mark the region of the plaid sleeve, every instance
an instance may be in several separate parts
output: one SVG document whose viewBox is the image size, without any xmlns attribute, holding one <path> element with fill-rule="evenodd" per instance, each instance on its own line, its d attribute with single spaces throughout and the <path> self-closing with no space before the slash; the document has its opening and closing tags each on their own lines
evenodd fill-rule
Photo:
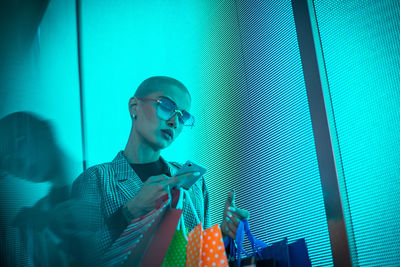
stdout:
<svg viewBox="0 0 400 267">
<path fill-rule="evenodd" d="M 105 220 L 104 210 L 102 206 L 102 196 L 99 179 L 100 179 L 99 170 L 93 166 L 81 174 L 74 182 L 71 191 L 71 197 L 78 204 L 74 206 L 77 210 L 72 213 L 76 216 L 76 223 L 73 227 L 75 231 L 72 236 L 74 241 L 71 245 L 76 252 L 77 250 L 78 259 L 90 264 L 94 263 L 99 256 L 103 254 L 106 249 L 111 245 L 111 235 Z"/>
<path fill-rule="evenodd" d="M 166 206 L 165 202 L 160 209 L 154 210 L 141 217 L 126 223 L 122 223 L 123 215 L 119 211 L 108 217 L 106 216 L 100 179 L 104 178 L 100 167 L 96 168 L 90 168 L 78 177 L 73 184 L 71 192 L 72 197 L 78 204 L 74 206 L 80 211 L 74 213 L 78 215 L 76 221 L 75 230 L 70 245 L 75 251 L 74 255 L 80 261 L 90 266 L 97 266 L 104 265 L 109 266 L 119 264 L 125 260 L 130 250 L 136 246 L 143 235 L 143 232 L 147 230 L 155 219 Z"/>
</svg>

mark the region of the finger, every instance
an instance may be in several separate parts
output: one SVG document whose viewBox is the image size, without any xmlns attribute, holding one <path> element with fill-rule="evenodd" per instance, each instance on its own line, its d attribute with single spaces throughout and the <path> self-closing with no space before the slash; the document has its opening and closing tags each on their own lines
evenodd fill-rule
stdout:
<svg viewBox="0 0 400 267">
<path fill-rule="evenodd" d="M 150 176 L 147 181 L 147 183 L 157 183 L 167 181 L 169 180 L 169 177 L 165 175 L 158 175 L 156 176 Z"/>
<path fill-rule="evenodd" d="M 228 223 L 229 219 L 224 219 L 224 221 L 221 225 L 221 229 L 224 235 L 227 236 L 232 237 L 230 238 L 235 239 L 236 237 L 236 231 L 232 231 L 230 227 L 229 226 L 230 223 L 229 222 Z"/>
<path fill-rule="evenodd" d="M 228 229 L 224 231 L 224 235 L 229 237 L 235 240 L 236 238 L 235 234 L 231 231 L 230 231 L 228 227 L 225 227 Z"/>
<path fill-rule="evenodd" d="M 228 209 L 232 214 L 238 218 L 240 219 L 238 220 L 244 219 L 248 219 L 250 217 L 250 213 L 246 210 L 234 207 L 229 207 Z"/>
<path fill-rule="evenodd" d="M 176 176 L 174 176 L 166 182 L 165 185 L 171 187 L 169 188 L 174 188 L 178 186 L 179 188 L 179 182 L 180 182 L 178 177 Z"/>
<path fill-rule="evenodd" d="M 177 175 L 176 176 L 180 178 L 190 178 L 194 176 L 195 177 L 201 176 L 199 175 L 202 173 L 198 172 L 189 172 L 185 173 Z"/>
<path fill-rule="evenodd" d="M 199 172 L 190 172 L 186 173 L 174 176 L 179 180 L 178 186 L 181 186 L 186 188 L 190 188 L 200 177 L 201 173 Z"/>
<path fill-rule="evenodd" d="M 228 216 L 226 219 L 227 223 L 227 227 L 229 228 L 228 236 L 230 232 L 233 236 L 232 238 L 235 239 L 236 237 L 237 226 L 235 226 L 231 219 Z"/>
<path fill-rule="evenodd" d="M 170 186 L 168 185 L 167 187 L 168 197 L 172 202 L 172 197 L 170 189 Z"/>
<path fill-rule="evenodd" d="M 237 228 L 240 222 L 240 219 L 232 213 L 229 211 L 227 211 L 227 218 L 229 218 L 232 223 L 233 223 Z"/>
<path fill-rule="evenodd" d="M 170 199 L 172 199 L 172 190 L 174 187 L 169 183 L 168 183 L 164 186 L 163 187 L 163 192 L 167 194 Z"/>
<path fill-rule="evenodd" d="M 229 231 L 227 235 L 234 240 L 236 239 L 236 234 L 231 231 Z"/>
<path fill-rule="evenodd" d="M 231 190 L 228 195 L 227 201 L 230 205 L 234 206 L 235 205 L 234 200 L 235 202 L 235 194 L 234 190 Z"/>
</svg>

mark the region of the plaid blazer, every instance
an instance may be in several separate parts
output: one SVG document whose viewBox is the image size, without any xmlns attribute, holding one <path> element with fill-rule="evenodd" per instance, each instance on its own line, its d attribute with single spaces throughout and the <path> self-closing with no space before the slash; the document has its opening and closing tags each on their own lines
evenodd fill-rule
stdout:
<svg viewBox="0 0 400 267">
<path fill-rule="evenodd" d="M 71 192 L 73 198 L 79 199 L 83 203 L 82 207 L 86 207 L 84 213 L 85 217 L 82 221 L 90 230 L 90 234 L 84 234 L 80 236 L 87 240 L 82 240 L 83 250 L 87 250 L 83 256 L 89 263 L 99 255 L 103 255 L 112 244 L 121 232 L 116 228 L 111 226 L 109 222 L 110 218 L 124 205 L 137 194 L 144 184 L 130 165 L 128 161 L 121 150 L 117 155 L 112 162 L 93 166 L 85 171 L 74 181 Z M 209 208 L 209 197 L 207 187 L 203 176 L 188 190 L 191 199 L 197 212 L 199 219 L 203 222 L 204 228 L 208 228 L 210 223 Z M 193 212 L 188 203 L 185 200 L 183 211 L 184 220 L 186 228 L 190 231 L 197 225 Z M 172 177 L 181 166 L 178 163 L 166 162 L 162 159 L 167 164 Z"/>
</svg>

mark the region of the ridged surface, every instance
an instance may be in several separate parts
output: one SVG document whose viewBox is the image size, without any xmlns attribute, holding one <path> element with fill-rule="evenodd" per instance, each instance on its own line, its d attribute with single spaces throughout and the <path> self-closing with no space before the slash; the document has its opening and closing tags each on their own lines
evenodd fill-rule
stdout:
<svg viewBox="0 0 400 267">
<path fill-rule="evenodd" d="M 242 49 L 243 67 L 241 71 L 240 113 L 241 117 L 240 138 L 241 176 L 237 192 L 237 205 L 248 209 L 251 213 L 250 225 L 255 236 L 269 243 L 279 241 L 286 237 L 290 243 L 299 238 L 305 238 L 313 266 L 332 266 L 332 258 L 318 166 L 309 110 L 292 9 L 290 1 L 237 1 L 237 11 Z"/>
<path fill-rule="evenodd" d="M 400 5 L 399 1 L 346 1 L 346 6 L 334 1 L 322 1 L 318 0 L 314 2 L 328 84 L 328 90 L 324 96 L 330 107 L 329 111 L 331 133 L 335 140 L 335 151 L 341 187 L 347 196 L 345 204 L 348 208 L 345 215 L 351 223 L 349 229 L 353 239 L 359 266 L 398 266 L 400 262 L 400 248 L 398 244 L 400 239 L 400 196 L 400 136 L 399 132 L 400 126 L 400 75 Z"/>
</svg>

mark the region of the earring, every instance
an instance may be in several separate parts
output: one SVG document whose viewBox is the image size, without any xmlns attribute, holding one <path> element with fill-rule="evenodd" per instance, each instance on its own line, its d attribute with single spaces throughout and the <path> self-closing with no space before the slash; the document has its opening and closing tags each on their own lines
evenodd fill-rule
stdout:
<svg viewBox="0 0 400 267">
<path fill-rule="evenodd" d="M 133 118 L 131 119 L 136 119 L 136 117 L 134 113 L 131 117 Z"/>
</svg>

